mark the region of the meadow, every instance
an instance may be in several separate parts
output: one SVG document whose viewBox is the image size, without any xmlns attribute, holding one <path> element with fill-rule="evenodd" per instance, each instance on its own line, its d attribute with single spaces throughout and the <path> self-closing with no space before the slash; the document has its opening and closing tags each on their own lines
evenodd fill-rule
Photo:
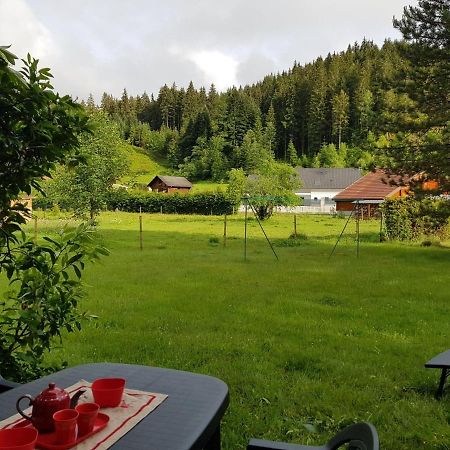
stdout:
<svg viewBox="0 0 450 450">
<path fill-rule="evenodd" d="M 344 219 L 325 216 L 297 216 L 298 239 L 292 239 L 293 216 L 278 214 L 263 224 L 279 258 L 275 258 L 254 218 L 248 224 L 247 260 L 244 260 L 244 220 L 242 214 L 228 217 L 226 247 L 223 242 L 223 218 L 211 216 L 143 215 L 143 250 L 139 249 L 138 214 L 104 213 L 99 217 L 99 235 L 112 254 L 85 271 L 86 297 L 80 308 L 98 317 L 84 322 L 82 332 L 64 336 L 63 346 L 50 353 L 49 360 L 58 364 L 65 360 L 69 365 L 105 361 L 154 365 L 207 374 L 224 380 L 230 388 L 230 405 L 223 421 L 223 449 L 243 449 L 251 436 L 314 445 L 322 444 L 341 427 L 356 421 L 370 421 L 376 426 L 384 450 L 450 450 L 450 393 L 438 402 L 434 398 L 439 372 L 422 367 L 434 355 L 448 348 L 449 323 L 450 249 L 443 246 L 379 242 L 377 221 L 362 222 L 359 258 L 356 254 L 354 221 L 350 223 L 332 257 L 328 257 L 345 223 Z M 65 220 L 45 217 L 40 212 L 39 235 L 54 232 Z"/>
</svg>

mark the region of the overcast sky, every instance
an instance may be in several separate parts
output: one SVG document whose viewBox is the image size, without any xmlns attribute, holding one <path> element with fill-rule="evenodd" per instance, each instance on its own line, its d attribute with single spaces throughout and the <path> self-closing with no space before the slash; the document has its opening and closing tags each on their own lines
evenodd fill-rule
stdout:
<svg viewBox="0 0 450 450">
<path fill-rule="evenodd" d="M 84 99 L 92 92 L 98 103 L 104 91 L 119 97 L 125 86 L 130 94 L 152 93 L 156 96 L 163 83 L 186 87 L 191 79 L 197 88 L 214 83 L 220 91 L 234 85 L 252 84 L 268 74 L 288 69 L 296 61 L 304 63 L 331 52 L 344 50 L 349 43 L 360 42 L 364 37 L 381 45 L 385 38 L 401 38 L 399 32 L 392 27 L 392 16 L 400 17 L 405 5 L 417 5 L 417 0 L 171 0 L 166 2 L 153 0 L 0 0 L 0 45 L 12 44 L 11 51 L 22 58 L 29 52 L 41 61 L 42 65 L 50 67 L 55 78 L 54 85 L 59 92 Z"/>
</svg>

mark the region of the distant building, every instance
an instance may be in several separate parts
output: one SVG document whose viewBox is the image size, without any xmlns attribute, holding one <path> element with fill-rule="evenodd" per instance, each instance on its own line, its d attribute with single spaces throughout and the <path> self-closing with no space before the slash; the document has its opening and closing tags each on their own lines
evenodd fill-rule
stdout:
<svg viewBox="0 0 450 450">
<path fill-rule="evenodd" d="M 297 190 L 296 194 L 303 198 L 303 206 L 335 206 L 333 198 L 342 191 L 357 180 L 361 178 L 362 174 L 361 170 L 356 168 L 303 168 L 299 167 L 295 169 L 299 176 L 302 186 Z"/>
<path fill-rule="evenodd" d="M 166 192 L 166 193 L 179 191 L 180 192 L 188 192 L 192 187 L 192 183 L 184 177 L 170 176 L 155 176 L 150 182 L 147 186 L 151 191 L 158 192 Z"/>
<path fill-rule="evenodd" d="M 411 178 L 403 177 L 399 175 L 389 174 L 384 169 L 379 169 L 369 173 L 352 184 L 332 199 L 336 202 L 336 211 L 349 212 L 354 209 L 355 204 L 364 205 L 364 213 L 365 217 L 371 217 L 377 213 L 379 206 L 385 199 L 389 198 L 402 197 L 407 196 L 410 189 L 409 183 L 413 179 L 420 182 L 420 174 Z M 437 188 L 437 183 L 433 181 L 422 182 L 422 189 L 427 190 L 432 190 Z"/>
</svg>

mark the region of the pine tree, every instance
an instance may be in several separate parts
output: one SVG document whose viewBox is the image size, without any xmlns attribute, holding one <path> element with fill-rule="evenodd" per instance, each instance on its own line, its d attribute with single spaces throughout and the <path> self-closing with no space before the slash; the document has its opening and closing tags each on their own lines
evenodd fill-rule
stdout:
<svg viewBox="0 0 450 450">
<path fill-rule="evenodd" d="M 265 121 L 265 126 L 263 132 L 263 141 L 264 145 L 268 150 L 269 154 L 274 158 L 275 156 L 276 136 L 275 119 L 275 115 L 274 110 L 272 102 L 267 113 Z"/>
<path fill-rule="evenodd" d="M 183 100 L 182 119 L 182 128 L 186 128 L 191 120 L 195 119 L 196 116 L 201 108 L 199 106 L 199 95 L 195 89 L 192 81 L 190 81 Z"/>
<path fill-rule="evenodd" d="M 449 103 L 450 81 L 450 5 L 448 0 L 419 0 L 417 7 L 405 7 L 402 19 L 394 19 L 394 26 L 400 30 L 409 45 L 402 48 L 403 53 L 409 60 L 414 69 L 410 92 L 412 99 L 417 101 L 419 108 L 428 115 L 428 121 L 415 126 L 416 135 L 413 140 L 406 141 L 401 155 L 396 152 L 390 154 L 394 159 L 394 170 L 409 174 L 420 172 L 424 173 L 426 178 L 439 181 L 439 189 L 444 192 L 450 191 L 450 110 Z"/>
<path fill-rule="evenodd" d="M 96 109 L 96 106 L 94 98 L 92 93 L 90 93 L 87 100 L 86 105 L 88 110 L 92 111 Z"/>
<path fill-rule="evenodd" d="M 299 161 L 296 149 L 292 141 L 290 139 L 287 150 L 288 158 L 288 162 L 291 166 L 295 167 L 298 165 Z"/>
<path fill-rule="evenodd" d="M 320 57 L 316 62 L 310 81 L 312 85 L 311 94 L 308 110 L 308 150 L 310 154 L 318 150 L 324 140 L 325 135 L 326 119 L 325 111 L 326 105 L 326 74 L 323 61 Z"/>
<path fill-rule="evenodd" d="M 417 7 L 405 7 L 401 20 L 394 19 L 393 25 L 402 32 L 404 39 L 411 44 L 402 48 L 402 52 L 410 61 L 414 70 L 414 83 L 410 92 L 413 98 L 418 101 L 423 111 L 430 115 L 430 121 L 432 125 L 443 125 L 450 119 L 450 112 L 448 94 L 450 90 L 450 4 L 448 0 L 419 0 Z"/>
<path fill-rule="evenodd" d="M 348 123 L 349 113 L 349 96 L 345 91 L 341 89 L 340 93 L 333 96 L 332 103 L 332 132 L 333 136 L 337 136 L 338 142 L 338 149 L 342 148 L 341 147 L 341 142 L 342 136 L 346 129 Z"/>
</svg>

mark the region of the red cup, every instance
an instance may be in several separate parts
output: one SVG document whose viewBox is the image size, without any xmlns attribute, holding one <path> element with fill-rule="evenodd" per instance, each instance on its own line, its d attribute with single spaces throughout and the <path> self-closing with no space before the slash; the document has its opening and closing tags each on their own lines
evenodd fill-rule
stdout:
<svg viewBox="0 0 450 450">
<path fill-rule="evenodd" d="M 34 450 L 38 435 L 38 431 L 32 427 L 27 427 L 23 428 L 18 428 L 4 429 L 0 430 L 0 450 Z"/>
<path fill-rule="evenodd" d="M 122 397 L 125 385 L 126 380 L 122 378 L 102 378 L 94 381 L 91 387 L 95 403 L 96 403 L 101 407 L 116 407 L 120 404 Z"/>
<path fill-rule="evenodd" d="M 57 443 L 62 444 L 68 444 L 76 441 L 77 437 L 77 421 L 79 414 L 75 409 L 64 409 L 60 410 L 53 414 L 53 418 L 55 427 L 56 439 Z"/>
<path fill-rule="evenodd" d="M 79 414 L 77 422 L 78 424 L 78 435 L 82 436 L 89 433 L 93 430 L 100 406 L 96 403 L 82 403 L 77 405 L 75 409 Z"/>
</svg>

